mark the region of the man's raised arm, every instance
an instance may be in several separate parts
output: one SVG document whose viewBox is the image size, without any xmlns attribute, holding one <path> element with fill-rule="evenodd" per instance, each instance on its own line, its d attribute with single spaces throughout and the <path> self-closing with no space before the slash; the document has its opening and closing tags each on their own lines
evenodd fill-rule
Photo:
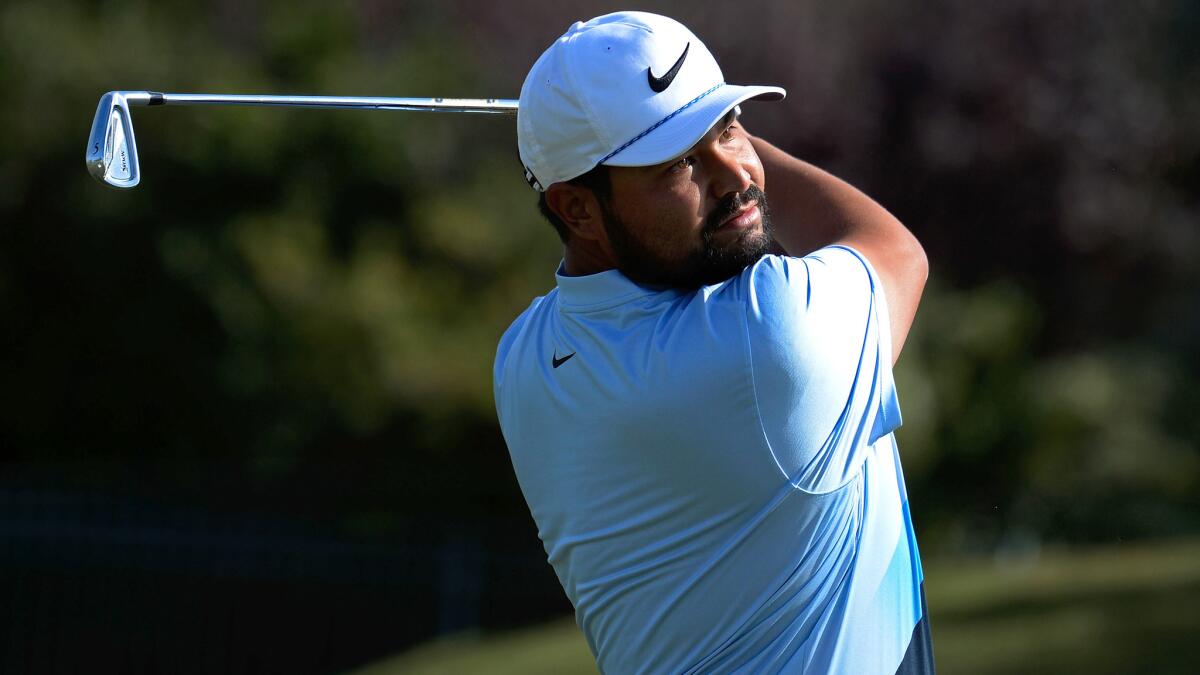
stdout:
<svg viewBox="0 0 1200 675">
<path fill-rule="evenodd" d="M 789 255 L 803 256 L 827 245 L 840 244 L 854 248 L 868 259 L 884 286 L 889 312 L 894 361 L 899 356 L 917 309 L 928 275 L 928 261 L 921 245 L 908 229 L 885 209 L 866 195 L 846 182 L 777 148 L 761 138 L 750 137 L 763 164 L 776 240 Z"/>
</svg>

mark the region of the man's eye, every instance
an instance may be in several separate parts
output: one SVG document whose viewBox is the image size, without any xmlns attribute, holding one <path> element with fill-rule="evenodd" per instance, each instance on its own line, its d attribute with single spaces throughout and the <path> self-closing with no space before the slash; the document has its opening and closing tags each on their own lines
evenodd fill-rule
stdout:
<svg viewBox="0 0 1200 675">
<path fill-rule="evenodd" d="M 669 169 L 670 172 L 677 172 L 685 170 L 693 164 L 693 159 L 690 157 L 684 157 L 672 165 Z"/>
<path fill-rule="evenodd" d="M 731 126 L 725 128 L 724 132 L 722 133 L 721 138 L 724 141 L 732 140 L 734 136 L 733 125 L 729 125 Z"/>
</svg>

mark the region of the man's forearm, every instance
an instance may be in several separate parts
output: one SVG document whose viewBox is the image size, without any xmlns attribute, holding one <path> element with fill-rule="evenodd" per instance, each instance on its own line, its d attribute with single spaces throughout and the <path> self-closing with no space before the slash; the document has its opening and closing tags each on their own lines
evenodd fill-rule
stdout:
<svg viewBox="0 0 1200 675">
<path fill-rule="evenodd" d="M 843 239 L 890 237 L 915 241 L 900 222 L 872 199 L 849 184 L 817 167 L 792 156 L 760 138 L 752 137 L 752 142 L 764 166 L 769 200 L 776 239 L 790 255 L 801 256 Z"/>
</svg>

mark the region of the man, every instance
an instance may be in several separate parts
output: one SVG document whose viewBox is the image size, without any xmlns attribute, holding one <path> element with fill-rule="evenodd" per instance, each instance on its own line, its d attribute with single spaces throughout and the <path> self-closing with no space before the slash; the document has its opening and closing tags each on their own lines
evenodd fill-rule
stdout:
<svg viewBox="0 0 1200 675">
<path fill-rule="evenodd" d="M 696 36 L 672 19 L 642 13 L 618 13 L 574 25 L 532 66 L 519 97 L 518 141 L 527 176 L 566 247 L 554 290 L 533 302 L 500 341 L 494 370 L 497 411 L 517 476 L 548 554 L 601 670 L 613 673 L 805 672 L 872 673 L 933 672 L 921 569 L 894 437 L 901 420 L 891 370 L 912 322 L 928 271 L 919 243 L 897 220 L 855 188 L 749 134 L 738 118 L 741 102 L 783 98 L 782 88 L 726 85 L 714 58 Z"/>
</svg>

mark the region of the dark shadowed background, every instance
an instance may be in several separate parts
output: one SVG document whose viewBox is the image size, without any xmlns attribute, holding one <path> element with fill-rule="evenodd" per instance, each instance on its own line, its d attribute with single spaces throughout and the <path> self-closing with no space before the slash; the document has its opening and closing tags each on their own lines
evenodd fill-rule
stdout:
<svg viewBox="0 0 1200 675">
<path fill-rule="evenodd" d="M 143 184 L 122 192 L 92 181 L 81 159 L 98 98 L 106 90 L 516 98 L 528 66 L 572 22 L 621 7 L 597 2 L 80 2 L 13 0 L 0 7 L 0 83 L 9 94 L 0 112 L 0 317 L 0 672 L 341 673 L 450 635 L 457 649 L 570 613 L 512 475 L 492 405 L 491 366 L 496 339 L 532 298 L 551 289 L 560 248 L 521 175 L 512 119 L 414 113 L 215 108 L 134 108 Z M 935 643 L 945 672 L 1187 672 L 1196 663 L 1199 628 L 1200 442 L 1200 3 L 1177 1 L 851 2 L 642 3 L 688 24 L 720 59 L 728 82 L 785 85 L 785 103 L 745 107 L 748 128 L 861 187 L 904 221 L 927 247 L 933 277 L 897 371 L 905 425 L 898 433 L 923 558 L 946 575 L 928 574 Z M 529 653 L 578 633 L 553 630 L 513 650 Z"/>
</svg>

